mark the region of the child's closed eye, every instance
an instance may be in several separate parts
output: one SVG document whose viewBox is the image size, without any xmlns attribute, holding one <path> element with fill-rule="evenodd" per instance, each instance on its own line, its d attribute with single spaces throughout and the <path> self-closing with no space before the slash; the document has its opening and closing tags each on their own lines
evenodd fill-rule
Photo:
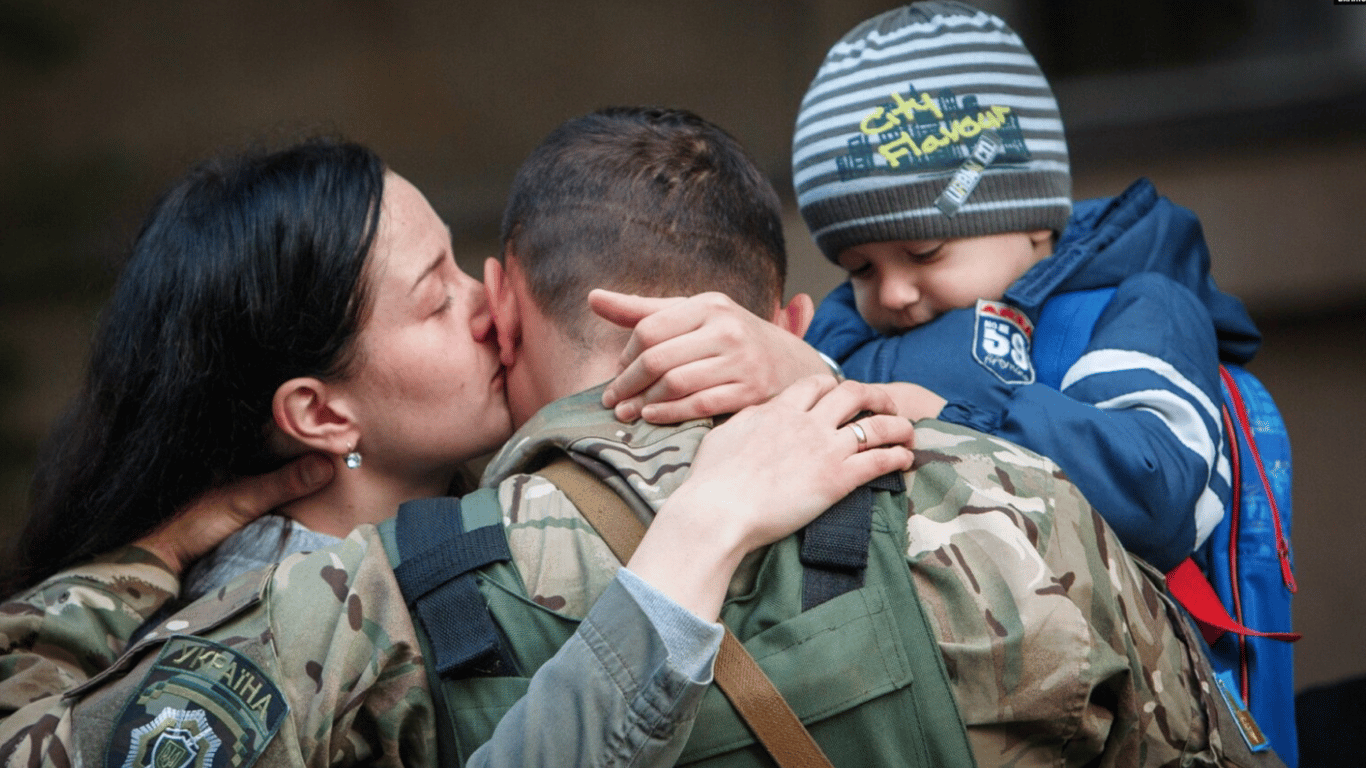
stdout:
<svg viewBox="0 0 1366 768">
<path fill-rule="evenodd" d="M 907 250 L 906 255 L 912 263 L 920 265 L 932 263 L 939 258 L 945 243 L 942 242 L 927 250 L 915 251 Z"/>
<path fill-rule="evenodd" d="M 872 276 L 872 267 L 871 263 L 864 263 L 864 264 L 847 269 L 848 274 L 851 279 L 864 279 Z"/>
</svg>

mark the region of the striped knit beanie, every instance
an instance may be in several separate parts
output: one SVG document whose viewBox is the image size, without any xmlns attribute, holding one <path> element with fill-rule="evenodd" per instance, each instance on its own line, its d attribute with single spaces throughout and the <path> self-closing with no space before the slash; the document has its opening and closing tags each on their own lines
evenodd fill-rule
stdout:
<svg viewBox="0 0 1366 768">
<path fill-rule="evenodd" d="M 962 3 L 933 1 L 912 4 L 862 22 L 832 47 L 807 92 L 798 115 L 793 143 L 793 178 L 800 210 L 819 247 L 832 262 L 844 249 L 869 242 L 954 238 L 1043 229 L 1063 230 L 1071 209 L 1071 182 L 1067 149 L 1057 103 L 1042 72 L 1017 35 L 999 18 Z"/>
</svg>

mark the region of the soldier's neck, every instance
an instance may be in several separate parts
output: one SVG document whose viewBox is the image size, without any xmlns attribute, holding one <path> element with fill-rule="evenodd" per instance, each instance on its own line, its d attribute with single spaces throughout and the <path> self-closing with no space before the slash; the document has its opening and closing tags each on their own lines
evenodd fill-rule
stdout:
<svg viewBox="0 0 1366 768">
<path fill-rule="evenodd" d="M 621 371 L 620 355 L 630 334 L 599 320 L 603 327 L 594 329 L 589 334 L 589 344 L 569 337 L 552 326 L 536 328 L 534 334 L 524 336 L 515 359 L 508 369 L 507 392 L 514 428 L 518 428 L 540 409 L 551 402 L 577 393 L 612 379 Z"/>
</svg>

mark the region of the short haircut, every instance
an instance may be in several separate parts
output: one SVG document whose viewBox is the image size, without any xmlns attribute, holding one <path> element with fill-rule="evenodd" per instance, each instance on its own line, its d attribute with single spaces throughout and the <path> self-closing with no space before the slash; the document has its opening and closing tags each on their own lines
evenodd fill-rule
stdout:
<svg viewBox="0 0 1366 768">
<path fill-rule="evenodd" d="M 503 252 L 517 255 L 530 291 L 540 310 L 571 338 L 583 342 L 587 292 L 596 287 L 651 296 L 687 295 L 717 290 L 764 318 L 781 298 L 787 268 L 779 200 L 773 186 L 735 139 L 718 127 L 685 110 L 633 107 L 603 109 L 560 125 L 531 154 L 517 173 L 502 224 Z"/>
</svg>

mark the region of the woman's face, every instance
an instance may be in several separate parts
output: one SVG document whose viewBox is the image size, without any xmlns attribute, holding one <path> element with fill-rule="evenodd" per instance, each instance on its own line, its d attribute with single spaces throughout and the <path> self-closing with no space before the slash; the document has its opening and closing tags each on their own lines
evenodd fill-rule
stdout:
<svg viewBox="0 0 1366 768">
<path fill-rule="evenodd" d="M 505 381 L 483 285 L 460 270 L 453 258 L 449 231 L 417 188 L 403 178 L 388 171 L 385 180 L 376 237 L 366 268 L 373 306 L 357 340 L 357 356 L 353 374 L 342 383 L 355 406 L 365 468 L 401 483 L 417 483 L 421 492 L 443 493 L 456 464 L 497 448 L 511 433 L 510 419 L 504 393 Z"/>
</svg>

